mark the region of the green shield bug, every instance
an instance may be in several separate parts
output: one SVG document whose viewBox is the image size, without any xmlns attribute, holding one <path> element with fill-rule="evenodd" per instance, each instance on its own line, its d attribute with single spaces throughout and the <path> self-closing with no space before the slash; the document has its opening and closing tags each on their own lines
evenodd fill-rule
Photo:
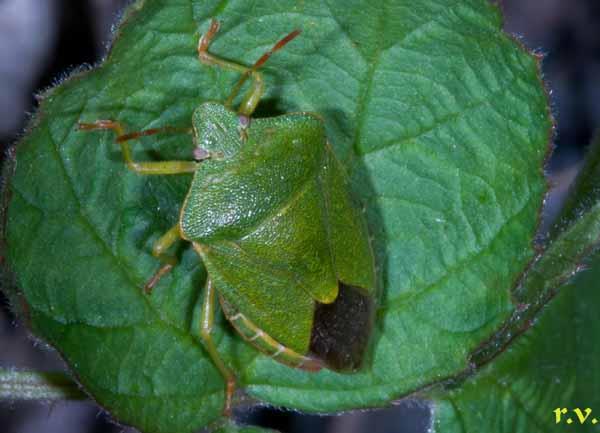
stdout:
<svg viewBox="0 0 600 433">
<path fill-rule="evenodd" d="M 208 48 L 220 25 L 213 20 L 207 33 L 200 38 L 198 48 L 199 62 L 241 73 L 241 77 L 225 103 L 204 102 L 193 112 L 192 128 L 195 151 L 190 161 L 139 162 L 132 159 L 128 142 L 139 137 L 164 132 L 177 132 L 176 128 L 151 129 L 128 134 L 118 121 L 106 120 L 78 124 L 81 130 L 113 130 L 128 168 L 140 174 L 157 175 L 193 173 L 193 178 L 176 224 L 155 243 L 152 254 L 164 263 L 146 285 L 148 295 L 162 276 L 177 264 L 165 252 L 179 239 L 190 241 L 206 267 L 208 274 L 201 315 L 201 336 L 206 350 L 226 381 L 225 415 L 230 413 L 236 377 L 220 356 L 211 337 L 216 294 L 227 319 L 242 337 L 265 354 L 286 365 L 311 371 L 327 368 L 337 371 L 353 371 L 359 368 L 363 360 L 372 326 L 375 300 L 375 272 L 373 255 L 363 214 L 351 197 L 345 173 L 327 141 L 323 121 L 318 115 L 304 112 L 290 113 L 276 117 L 250 119 L 265 89 L 259 69 L 271 55 L 297 36 L 299 31 L 290 32 L 250 68 L 209 54 Z M 251 83 L 237 110 L 231 108 L 235 98 L 248 78 Z"/>
</svg>

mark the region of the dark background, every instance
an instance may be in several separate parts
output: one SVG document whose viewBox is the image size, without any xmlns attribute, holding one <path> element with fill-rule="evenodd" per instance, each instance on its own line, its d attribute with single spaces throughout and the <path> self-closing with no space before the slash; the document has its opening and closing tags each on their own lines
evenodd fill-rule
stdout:
<svg viewBox="0 0 600 433">
<path fill-rule="evenodd" d="M 548 173 L 555 185 L 546 210 L 547 220 L 552 218 L 579 166 L 584 151 L 600 124 L 600 0 L 504 0 L 502 6 L 506 15 L 506 30 L 516 35 L 527 47 L 546 55 L 543 64 L 544 78 L 551 95 L 552 107 L 557 123 L 555 141 L 556 149 L 548 167 Z M 36 105 L 35 93 L 51 86 L 80 64 L 95 64 L 106 51 L 112 27 L 127 0 L 0 0 L 0 144 L 4 150 L 17 140 Z M 368 433 L 424 433 L 429 427 L 428 409 L 418 403 L 409 401 L 389 409 L 367 412 L 358 412 L 332 417 L 305 416 L 292 412 L 283 412 L 267 409 L 255 409 L 250 413 L 241 415 L 244 419 L 286 432 Z M 0 402 L 0 431 L 7 433 L 51 432 L 70 433 L 107 433 L 127 430 L 110 422 L 107 416 L 91 402 L 61 402 L 53 404 L 14 402 Z M 34 344 L 6 307 L 6 300 L 0 297 L 0 366 L 44 370 L 64 369 L 62 363 L 51 349 Z"/>
</svg>

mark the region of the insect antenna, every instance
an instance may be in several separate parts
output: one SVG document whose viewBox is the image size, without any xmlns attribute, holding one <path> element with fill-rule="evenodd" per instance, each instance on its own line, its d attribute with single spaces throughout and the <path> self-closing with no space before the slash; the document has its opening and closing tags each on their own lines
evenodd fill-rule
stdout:
<svg viewBox="0 0 600 433">
<path fill-rule="evenodd" d="M 250 75 L 256 71 L 267 62 L 268 59 L 277 51 L 281 49 L 295 38 L 301 33 L 301 29 L 296 29 L 277 42 L 274 46 L 261 56 L 253 65 L 253 66 L 244 72 L 234 87 L 225 104 L 227 106 L 231 106 L 235 98 Z"/>
</svg>

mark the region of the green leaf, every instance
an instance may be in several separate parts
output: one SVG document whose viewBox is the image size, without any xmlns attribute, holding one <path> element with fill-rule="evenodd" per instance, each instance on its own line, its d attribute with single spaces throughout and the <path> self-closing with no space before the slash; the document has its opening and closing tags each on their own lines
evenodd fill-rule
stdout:
<svg viewBox="0 0 600 433">
<path fill-rule="evenodd" d="M 595 343 L 600 330 L 600 324 L 597 319 L 597 312 L 600 307 L 600 293 L 598 282 L 600 278 L 600 257 L 595 258 L 591 272 L 582 273 L 571 285 L 563 288 L 556 298 L 543 312 L 532 328 L 496 360 L 459 388 L 446 395 L 439 395 L 434 409 L 435 431 L 439 433 L 473 433 L 483 431 L 493 433 L 538 433 L 572 431 L 590 432 L 598 430 L 592 422 L 595 412 L 582 425 L 573 410 L 577 408 L 583 411 L 588 407 L 595 411 L 600 404 L 598 393 L 600 378 L 597 372 L 600 365 L 600 353 Z M 563 416 L 561 423 L 557 425 L 554 411 L 557 408 L 567 408 L 569 412 Z M 575 422 L 570 425 L 566 421 L 569 417 Z"/>
<path fill-rule="evenodd" d="M 350 1 L 138 0 L 128 11 L 109 57 L 97 70 L 76 75 L 47 94 L 31 131 L 18 147 L 7 215 L 8 261 L 16 275 L 20 292 L 11 297 L 24 299 L 31 329 L 59 350 L 88 392 L 117 419 L 147 432 L 190 432 L 218 419 L 223 402 L 223 381 L 200 344 L 198 314 L 205 273 L 195 253 L 186 244 L 179 247 L 180 264 L 146 297 L 140 289 L 159 265 L 151 255 L 151 244 L 175 222 L 190 179 L 186 176 L 142 177 L 126 170 L 112 134 L 77 132 L 75 123 L 114 117 L 133 130 L 164 126 L 190 127 L 192 109 L 205 100 L 223 100 L 238 77 L 198 63 L 195 48 L 211 17 L 218 17 L 223 23 L 210 52 L 250 65 L 278 39 L 298 27 L 303 33 L 264 67 L 267 94 L 259 106 L 259 116 L 299 110 L 320 113 L 325 119 L 328 137 L 351 176 L 355 191 L 365 204 L 376 250 L 382 293 L 372 355 L 364 370 L 357 374 L 311 373 L 293 370 L 258 354 L 221 322 L 215 336 L 221 353 L 235 369 L 241 386 L 251 397 L 301 410 L 323 412 L 380 405 L 465 370 L 470 353 L 499 328 L 514 312 L 511 291 L 534 254 L 533 240 L 546 185 L 542 170 L 552 125 L 536 59 L 503 32 L 499 9 L 486 0 Z M 134 157 L 141 160 L 191 159 L 193 145 L 188 135 L 151 137 L 136 142 Z"/>
<path fill-rule="evenodd" d="M 586 156 L 586 163 L 579 174 L 560 216 L 557 222 L 547 234 L 546 244 L 522 277 L 513 294 L 518 307 L 510 318 L 494 337 L 480 347 L 471 357 L 471 365 L 478 366 L 484 364 L 496 355 L 499 347 L 504 347 L 516 336 L 528 328 L 530 323 L 560 288 L 585 267 L 583 263 L 591 257 L 600 245 L 600 194 L 595 186 L 600 180 L 600 140 L 596 140 L 591 146 Z"/>
<path fill-rule="evenodd" d="M 561 288 L 580 271 L 600 244 L 600 195 L 596 187 L 600 178 L 600 140 L 596 140 L 587 152 L 586 161 L 558 222 L 549 235 L 548 245 L 524 276 L 514 294 L 521 306 L 501 331 L 470 358 L 474 365 L 480 365 L 497 355 L 499 347 L 504 347 L 516 336 L 536 323 L 529 331 L 495 361 L 458 389 L 444 395 L 438 392 L 435 417 L 436 431 L 443 433 L 487 431 L 491 433 L 564 431 L 572 427 L 565 423 L 569 416 L 581 431 L 593 431 L 592 416 L 580 426 L 578 414 L 571 412 L 577 408 L 581 410 L 600 406 L 600 399 L 597 395 L 597 385 L 600 379 L 595 372 L 600 361 L 599 352 L 592 346 L 600 329 L 596 319 L 596 312 L 600 305 L 600 295 L 597 290 L 600 273 L 600 255 L 594 259 L 591 272 L 582 274 L 567 286 Z M 555 408 L 568 408 L 561 425 L 557 425 L 554 412 Z M 536 315 L 558 292 L 558 299 L 549 306 L 538 320 Z"/>
</svg>

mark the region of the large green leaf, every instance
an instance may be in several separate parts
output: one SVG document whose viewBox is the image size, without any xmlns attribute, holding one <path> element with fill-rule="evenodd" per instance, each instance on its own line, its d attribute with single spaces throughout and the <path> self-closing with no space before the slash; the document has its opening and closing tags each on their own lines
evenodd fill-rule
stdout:
<svg viewBox="0 0 600 433">
<path fill-rule="evenodd" d="M 597 411 L 600 401 L 598 390 L 600 379 L 598 372 L 600 355 L 595 343 L 600 330 L 597 314 L 600 304 L 599 280 L 600 276 L 600 257 L 596 257 L 591 272 L 580 275 L 571 286 L 566 286 L 544 312 L 532 328 L 493 363 L 486 367 L 462 386 L 445 395 L 438 394 L 434 409 L 435 431 L 439 433 L 474 433 L 483 431 L 493 433 L 539 433 L 572 431 L 585 432 L 594 432 L 598 429 L 592 419 L 600 420 Z M 584 416 L 586 408 L 592 408 L 592 414 L 583 423 L 575 410 L 579 409 Z M 561 417 L 561 423 L 556 423 L 556 408 L 566 408 L 568 412 Z M 566 423 L 570 417 L 573 423 Z"/>
<path fill-rule="evenodd" d="M 501 13 L 486 0 L 255 1 L 145 0 L 131 5 L 108 59 L 96 70 L 80 74 L 47 93 L 33 128 L 18 147 L 7 218 L 8 261 L 15 272 L 32 330 L 59 350 L 89 393 L 118 419 L 149 432 L 189 432 L 218 418 L 223 401 L 223 383 L 198 339 L 198 307 L 205 274 L 194 251 L 182 244 L 180 265 L 147 297 L 139 290 L 159 265 L 150 253 L 152 243 L 175 222 L 190 177 L 143 177 L 127 171 L 111 133 L 83 133 L 75 129 L 76 122 L 115 117 L 135 130 L 166 125 L 189 127 L 192 110 L 203 100 L 224 100 L 237 76 L 201 65 L 194 54 L 199 35 L 214 15 L 223 22 L 211 52 L 250 64 L 275 41 L 296 27 L 304 34 L 272 58 L 265 69 L 267 91 L 259 116 L 297 110 L 319 112 L 325 119 L 329 139 L 352 177 L 354 189 L 365 204 L 376 250 L 382 293 L 372 355 L 364 370 L 358 374 L 310 373 L 291 369 L 258 354 L 224 325 L 215 332 L 220 351 L 236 371 L 240 384 L 250 396 L 278 405 L 319 412 L 380 405 L 465 370 L 469 354 L 498 329 L 514 310 L 510 292 L 534 254 L 533 240 L 546 185 L 542 170 L 551 123 L 536 59 L 501 31 Z M 191 159 L 192 142 L 186 135 L 147 138 L 136 144 L 136 159 Z"/>
<path fill-rule="evenodd" d="M 596 431 L 595 424 L 599 422 L 593 409 L 600 405 L 598 366 L 600 359 L 594 340 L 600 332 L 597 314 L 600 303 L 599 281 L 600 275 L 600 254 L 591 263 L 592 270 L 579 276 L 561 289 L 590 260 L 590 256 L 600 245 L 600 192 L 596 186 L 600 180 L 600 138 L 589 149 L 585 164 L 557 223 L 549 233 L 546 247 L 522 278 L 514 295 L 521 306 L 501 330 L 471 357 L 472 365 L 480 365 L 498 354 L 498 347 L 505 347 L 512 339 L 531 327 L 529 331 L 491 364 L 482 369 L 462 385 L 445 394 L 437 390 L 433 394 L 436 405 L 434 417 L 438 433 L 466 433 L 484 431 L 492 433 L 513 432 L 531 433 L 569 430 L 576 427 L 580 431 Z M 543 311 L 539 320 L 536 316 L 553 295 L 559 298 Z M 567 410 L 558 424 L 554 411 L 558 408 Z M 586 416 L 586 408 L 592 409 L 591 415 Z"/>
</svg>

